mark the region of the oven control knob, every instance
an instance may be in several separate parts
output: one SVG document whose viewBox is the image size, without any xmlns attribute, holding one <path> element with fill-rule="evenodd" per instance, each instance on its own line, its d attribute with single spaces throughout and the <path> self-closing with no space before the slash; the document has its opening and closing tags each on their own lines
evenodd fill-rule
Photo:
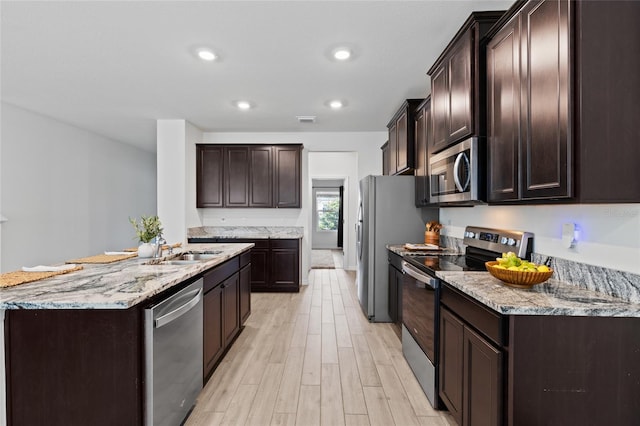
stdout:
<svg viewBox="0 0 640 426">
<path fill-rule="evenodd" d="M 516 240 L 512 238 L 509 238 L 507 244 L 511 246 L 515 246 L 516 244 Z"/>
<path fill-rule="evenodd" d="M 506 245 L 508 241 L 508 238 L 506 237 L 502 237 L 501 240 L 501 244 Z"/>
<path fill-rule="evenodd" d="M 471 231 L 468 231 L 467 233 L 467 237 L 470 238 L 475 238 L 475 233 Z"/>
</svg>

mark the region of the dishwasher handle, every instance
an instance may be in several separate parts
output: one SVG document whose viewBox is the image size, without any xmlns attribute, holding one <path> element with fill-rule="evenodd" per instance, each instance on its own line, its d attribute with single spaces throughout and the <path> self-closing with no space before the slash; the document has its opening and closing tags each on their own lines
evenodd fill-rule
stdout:
<svg viewBox="0 0 640 426">
<path fill-rule="evenodd" d="M 415 267 L 411 265 L 405 261 L 402 261 L 402 272 L 412 277 L 418 281 L 417 286 L 421 288 L 428 288 L 435 289 L 439 287 L 439 280 L 428 275 L 424 273 Z"/>
<path fill-rule="evenodd" d="M 195 294 L 195 296 L 185 303 L 170 312 L 155 319 L 154 324 L 155 328 L 159 328 L 170 323 L 186 313 L 194 307 L 201 301 L 203 289 L 201 288 L 193 291 L 191 294 Z"/>
</svg>

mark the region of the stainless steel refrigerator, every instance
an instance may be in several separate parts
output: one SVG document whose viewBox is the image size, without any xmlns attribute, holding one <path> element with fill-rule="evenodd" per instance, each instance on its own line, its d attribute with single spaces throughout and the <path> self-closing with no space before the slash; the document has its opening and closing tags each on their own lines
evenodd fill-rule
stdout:
<svg viewBox="0 0 640 426">
<path fill-rule="evenodd" d="M 359 182 L 359 207 L 356 225 L 357 283 L 359 301 L 365 315 L 371 322 L 390 322 L 388 303 L 388 265 L 387 244 L 418 243 L 424 242 L 424 230 L 425 222 L 422 210 L 415 206 L 415 195 L 414 176 L 367 176 Z M 437 220 L 437 210 L 435 210 L 435 219 Z"/>
</svg>

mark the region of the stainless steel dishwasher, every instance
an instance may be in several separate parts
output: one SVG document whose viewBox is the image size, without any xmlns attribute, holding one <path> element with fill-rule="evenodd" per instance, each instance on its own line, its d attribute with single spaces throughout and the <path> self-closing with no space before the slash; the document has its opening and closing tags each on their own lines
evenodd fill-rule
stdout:
<svg viewBox="0 0 640 426">
<path fill-rule="evenodd" d="M 181 424 L 190 412 L 203 385 L 203 279 L 201 278 L 169 297 L 145 309 L 145 358 L 146 362 L 145 377 L 145 422 L 146 426 L 159 425 L 173 426 Z"/>
</svg>

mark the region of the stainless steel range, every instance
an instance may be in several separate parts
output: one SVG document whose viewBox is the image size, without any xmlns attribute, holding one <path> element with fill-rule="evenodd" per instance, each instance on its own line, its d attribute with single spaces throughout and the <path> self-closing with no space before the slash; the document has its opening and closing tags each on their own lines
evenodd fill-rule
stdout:
<svg viewBox="0 0 640 426">
<path fill-rule="evenodd" d="M 533 248 L 533 234 L 526 232 L 505 230 L 469 226 L 464 230 L 465 255 L 435 254 L 407 255 L 403 256 L 403 270 L 404 274 L 402 293 L 402 341 L 403 353 L 422 388 L 433 407 L 439 409 L 445 407 L 438 397 L 439 331 L 439 317 L 440 281 L 435 274 L 440 271 L 486 271 L 484 262 L 494 260 L 504 252 L 512 251 L 522 258 L 530 259 Z"/>
</svg>

